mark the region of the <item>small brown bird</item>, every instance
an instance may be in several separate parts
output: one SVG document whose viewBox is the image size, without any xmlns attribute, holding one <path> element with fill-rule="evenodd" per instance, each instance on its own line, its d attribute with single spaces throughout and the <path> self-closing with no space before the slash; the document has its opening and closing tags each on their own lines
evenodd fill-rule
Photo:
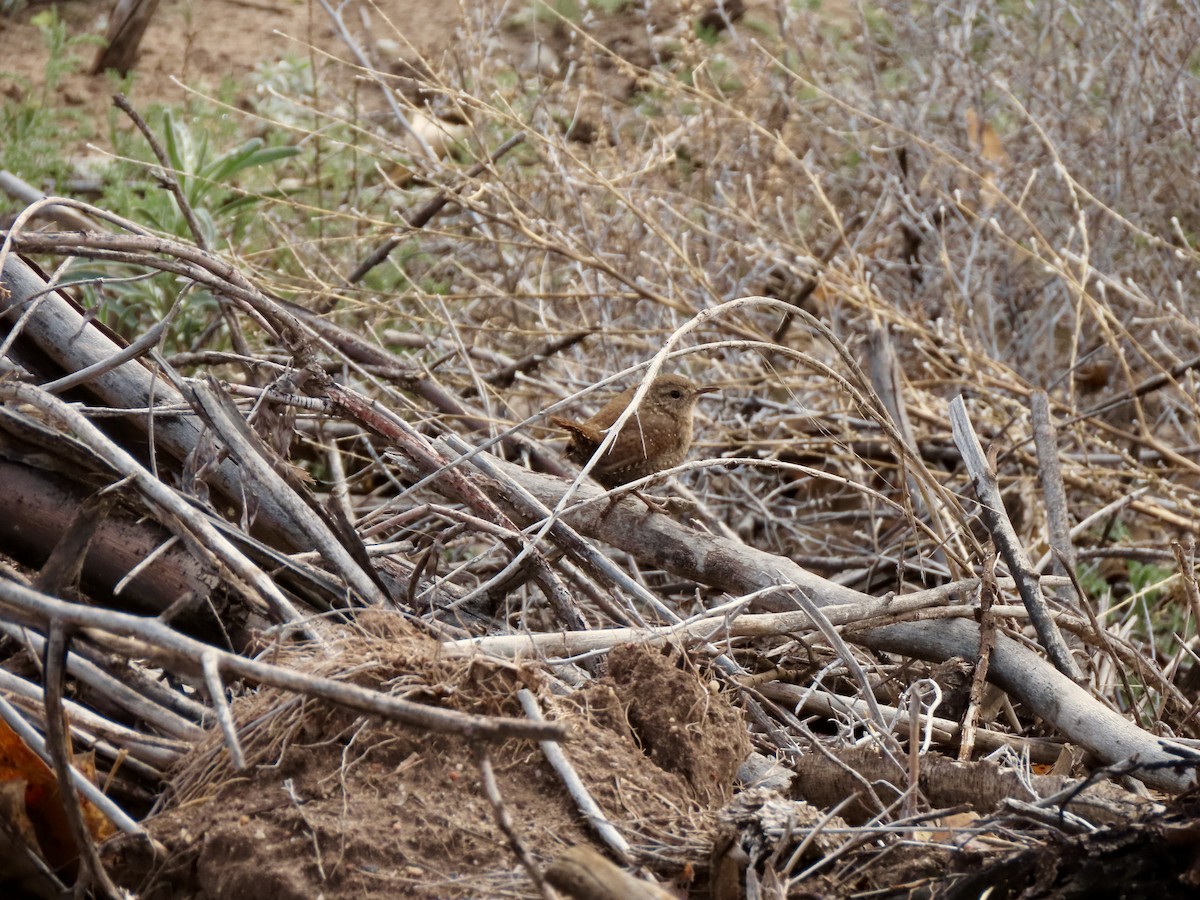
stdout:
<svg viewBox="0 0 1200 900">
<path fill-rule="evenodd" d="M 603 486 L 610 489 L 675 466 L 683 461 L 693 441 L 693 412 L 699 396 L 718 390 L 713 386 L 699 386 L 681 375 L 663 375 L 654 380 L 638 408 L 625 424 L 604 455 L 591 470 L 591 475 Z M 595 415 L 581 423 L 556 416 L 550 416 L 551 422 L 571 434 L 566 456 L 582 466 L 593 456 L 610 428 L 630 403 L 638 387 L 634 385 L 612 398 Z"/>
</svg>

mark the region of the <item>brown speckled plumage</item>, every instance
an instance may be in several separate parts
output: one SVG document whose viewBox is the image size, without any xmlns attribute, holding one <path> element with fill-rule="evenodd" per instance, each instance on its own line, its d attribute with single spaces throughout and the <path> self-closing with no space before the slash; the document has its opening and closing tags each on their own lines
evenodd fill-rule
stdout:
<svg viewBox="0 0 1200 900">
<path fill-rule="evenodd" d="M 606 488 L 613 488 L 677 465 L 683 461 L 692 443 L 694 407 L 698 397 L 717 389 L 709 386 L 698 386 L 684 376 L 665 375 L 656 378 L 637 409 L 604 455 L 591 470 L 591 475 Z M 637 389 L 637 384 L 612 398 L 592 417 L 581 423 L 552 415 L 551 422 L 570 433 L 567 456 L 582 466 L 594 455 L 608 428 L 612 426 L 631 401 Z"/>
</svg>

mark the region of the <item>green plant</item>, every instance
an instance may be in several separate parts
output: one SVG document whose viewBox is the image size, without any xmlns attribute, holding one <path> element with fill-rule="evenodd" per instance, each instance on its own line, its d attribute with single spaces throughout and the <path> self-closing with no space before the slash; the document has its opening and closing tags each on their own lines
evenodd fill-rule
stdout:
<svg viewBox="0 0 1200 900">
<path fill-rule="evenodd" d="M 63 77 L 83 67 L 84 61 L 72 51 L 77 47 L 102 44 L 103 40 L 97 35 L 78 35 L 73 37 L 69 35 L 66 23 L 59 18 L 56 6 L 32 16 L 31 22 L 38 28 L 49 55 L 45 67 L 41 101 L 44 105 L 49 103 L 51 96 L 57 88 Z"/>
<path fill-rule="evenodd" d="M 1128 573 L 1131 589 L 1135 595 L 1144 595 L 1146 602 L 1152 604 L 1156 602 L 1161 592 L 1176 574 L 1174 568 L 1153 564 L 1144 563 L 1131 559 L 1128 564 Z"/>
<path fill-rule="evenodd" d="M 174 276 L 164 273 L 137 280 L 113 280 L 110 273 L 87 269 L 75 269 L 71 277 L 81 279 L 96 279 L 96 285 L 86 285 L 83 290 L 90 306 L 100 309 L 105 325 L 127 336 L 136 336 L 165 317 L 176 301 L 185 304 L 164 336 L 162 348 L 169 353 L 190 348 L 215 315 L 219 305 L 217 299 L 207 290 L 196 290 L 181 297 L 181 292 L 186 292 L 186 285 Z"/>
<path fill-rule="evenodd" d="M 77 111 L 64 109 L 54 103 L 54 96 L 63 78 L 83 66 L 84 62 L 74 51 L 81 46 L 98 43 L 99 38 L 93 35 L 70 36 L 55 7 L 34 15 L 31 21 L 39 29 L 47 54 L 40 88 L 11 73 L 0 73 L 15 83 L 23 95 L 19 100 L 5 102 L 0 109 L 0 133 L 5 137 L 0 143 L 0 168 L 9 169 L 32 183 L 53 185 L 69 175 L 69 167 L 63 153 L 63 147 L 87 138 L 90 131 Z"/>
<path fill-rule="evenodd" d="M 617 13 L 632 5 L 632 0 L 588 0 L 588 5 L 606 15 L 612 15 Z"/>
<path fill-rule="evenodd" d="M 226 138 L 218 117 L 201 110 L 195 116 L 186 118 L 168 109 L 161 113 L 163 147 L 171 170 L 207 244 L 213 248 L 245 240 L 265 201 L 283 196 L 284 191 L 273 189 L 256 191 L 245 189 L 238 182 L 248 174 L 299 154 L 293 146 L 269 146 L 261 137 L 250 138 L 219 152 L 212 149 L 214 141 Z M 148 179 L 148 169 L 140 163 L 122 163 L 108 183 L 101 205 L 163 232 L 189 241 L 193 238 L 188 223 L 173 194 Z M 146 279 L 108 282 L 103 288 L 87 289 L 91 303 L 101 309 L 107 325 L 133 335 L 166 315 L 182 289 L 175 277 L 162 273 Z M 204 331 L 217 309 L 217 300 L 206 291 L 198 290 L 189 295 L 164 342 L 168 349 L 186 348 Z M 143 144 L 135 149 L 142 155 L 149 153 Z M 113 143 L 126 144 L 132 138 L 125 136 Z"/>
<path fill-rule="evenodd" d="M 266 198 L 280 196 L 281 192 L 243 193 L 235 189 L 233 181 L 238 174 L 248 170 L 263 167 L 298 154 L 299 150 L 292 146 L 269 147 L 262 138 L 252 138 L 215 156 L 211 156 L 208 130 L 201 128 L 191 131 L 168 110 L 163 113 L 164 149 L 187 203 L 193 210 L 208 243 L 215 246 L 218 237 L 217 222 L 221 222 L 229 234 L 238 235 L 246 224 L 246 214 Z M 160 218 L 147 209 L 152 224 L 163 230 L 182 235 L 186 234 L 182 211 L 172 202 L 173 216 Z"/>
</svg>

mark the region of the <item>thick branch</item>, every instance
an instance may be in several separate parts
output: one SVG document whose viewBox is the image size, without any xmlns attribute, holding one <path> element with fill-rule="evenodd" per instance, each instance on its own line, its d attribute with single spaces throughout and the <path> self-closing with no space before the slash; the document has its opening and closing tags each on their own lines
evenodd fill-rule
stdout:
<svg viewBox="0 0 1200 900">
<path fill-rule="evenodd" d="M 877 604 L 879 599 L 830 582 L 783 558 L 695 530 L 661 515 L 647 512 L 643 504 L 628 499 L 608 507 L 599 489 L 580 484 L 576 498 L 594 501 L 563 516 L 577 531 L 624 550 L 642 562 L 741 597 L 774 586 L 775 590 L 754 600 L 755 608 L 779 611 L 798 608 L 793 595 L 801 590 L 819 607 L 846 604 Z M 1192 766 L 1170 751 L 1175 744 L 1145 732 L 1103 704 L 1032 651 L 999 634 L 991 661 L 988 678 L 1059 730 L 1068 739 L 1089 750 L 1106 763 L 1124 763 L 1134 756 L 1143 767 L 1137 774 L 1145 783 L 1165 790 L 1182 791 L 1197 783 Z M 853 641 L 875 649 L 938 662 L 956 656 L 971 658 L 980 647 L 978 625 L 958 619 L 893 625 L 854 633 Z M 548 507 L 557 504 L 568 485 L 564 480 L 524 470 L 513 464 L 493 461 Z"/>
</svg>

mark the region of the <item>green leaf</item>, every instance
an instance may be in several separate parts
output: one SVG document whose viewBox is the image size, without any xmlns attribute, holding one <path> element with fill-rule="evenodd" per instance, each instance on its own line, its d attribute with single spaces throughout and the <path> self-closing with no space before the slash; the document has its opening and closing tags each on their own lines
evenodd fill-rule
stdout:
<svg viewBox="0 0 1200 900">
<path fill-rule="evenodd" d="M 163 110 L 163 132 L 166 156 L 171 165 L 177 172 L 182 173 L 184 169 L 184 162 L 180 145 L 180 135 L 176 130 L 176 126 L 170 110 Z"/>
<path fill-rule="evenodd" d="M 215 162 L 204 174 L 214 182 L 225 183 L 235 174 L 246 169 L 269 164 L 277 160 L 294 156 L 299 153 L 299 149 L 294 147 L 285 147 L 265 148 L 261 138 L 253 138 Z"/>
</svg>

